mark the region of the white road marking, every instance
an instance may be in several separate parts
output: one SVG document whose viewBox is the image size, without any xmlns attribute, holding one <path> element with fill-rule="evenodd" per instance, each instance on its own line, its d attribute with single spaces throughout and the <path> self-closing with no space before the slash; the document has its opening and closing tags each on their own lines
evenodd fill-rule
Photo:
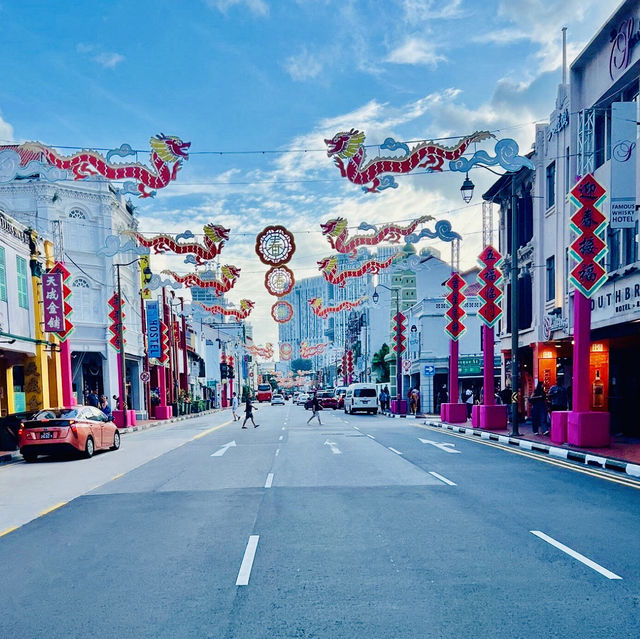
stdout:
<svg viewBox="0 0 640 639">
<path fill-rule="evenodd" d="M 429 475 L 430 474 L 446 484 L 452 486 L 456 486 L 456 483 L 453 482 L 445 477 L 434 471 L 429 471 Z"/>
<path fill-rule="evenodd" d="M 530 532 L 550 544 L 586 565 L 611 580 L 617 579 L 621 579 L 623 578 L 610 571 L 576 551 L 575 551 L 542 532 L 541 531 L 531 530 Z"/>
<path fill-rule="evenodd" d="M 285 430 L 285 426 L 283 426 L 281 430 L 285 431 L 283 430 Z"/>
<path fill-rule="evenodd" d="M 264 488 L 271 488 L 272 486 L 273 479 L 274 475 L 273 473 L 268 473 Z"/>
<path fill-rule="evenodd" d="M 280 452 L 280 449 L 277 449 L 275 453 L 276 456 L 278 456 Z"/>
<path fill-rule="evenodd" d="M 246 548 L 236 582 L 236 586 L 244 586 L 248 585 L 252 567 L 256 551 L 259 538 L 259 535 L 251 535 Z"/>
<path fill-rule="evenodd" d="M 231 447 L 236 447 L 236 442 L 234 441 L 230 441 L 232 442 L 229 442 L 223 446 L 218 450 L 209 456 L 212 456 L 210 457 L 217 456 L 221 456 L 225 454 L 227 450 Z"/>
<path fill-rule="evenodd" d="M 376 438 L 373 436 L 369 434 L 366 434 L 366 436 L 370 438 L 375 440 Z"/>
<path fill-rule="evenodd" d="M 391 451 L 399 455 L 402 455 L 403 453 L 399 451 L 392 447 L 388 447 Z"/>
<path fill-rule="evenodd" d="M 279 441 L 282 441 L 283 440 L 283 436 L 282 435 L 279 437 Z"/>
<path fill-rule="evenodd" d="M 447 442 L 443 443 L 433 441 L 421 438 L 418 438 L 421 442 L 426 444 L 430 444 L 448 453 L 455 453 L 459 454 L 461 452 L 452 448 L 456 444 Z"/>
<path fill-rule="evenodd" d="M 329 445 L 333 454 L 341 454 L 341 452 L 337 447 L 335 443 L 328 440 L 324 441 L 324 445 Z"/>
<path fill-rule="evenodd" d="M 360 431 L 360 428 L 356 426 L 353 427 L 353 428 L 359 431 Z"/>
</svg>

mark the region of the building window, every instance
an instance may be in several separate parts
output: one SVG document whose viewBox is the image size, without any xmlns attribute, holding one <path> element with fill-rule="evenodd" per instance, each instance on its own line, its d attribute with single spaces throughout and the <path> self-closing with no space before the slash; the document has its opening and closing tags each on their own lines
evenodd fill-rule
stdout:
<svg viewBox="0 0 640 639">
<path fill-rule="evenodd" d="M 546 301 L 549 301 L 555 299 L 555 256 L 552 256 L 546 259 Z"/>
<path fill-rule="evenodd" d="M 0 301 L 7 301 L 6 277 L 6 273 L 5 252 L 4 248 L 0 247 Z"/>
<path fill-rule="evenodd" d="M 80 219 L 84 220 L 86 219 L 86 215 L 85 214 L 82 210 L 76 209 L 72 209 L 69 214 L 69 218 L 76 219 Z"/>
<path fill-rule="evenodd" d="M 638 225 L 637 221 L 634 228 L 627 228 L 622 231 L 623 235 L 623 255 L 624 265 L 632 264 L 638 260 L 638 245 L 637 241 Z"/>
<path fill-rule="evenodd" d="M 555 205 L 555 186 L 556 170 L 555 161 L 547 166 L 546 171 L 546 208 L 549 209 Z"/>
<path fill-rule="evenodd" d="M 89 239 L 87 219 L 85 212 L 79 209 L 72 209 L 68 215 L 68 219 L 64 225 L 65 242 L 68 248 L 75 250 L 89 250 L 86 247 L 90 246 Z"/>
<path fill-rule="evenodd" d="M 84 277 L 79 277 L 74 280 L 72 284 L 72 303 L 74 310 L 74 316 L 78 322 L 86 322 L 95 321 L 95 299 L 94 292 L 91 288 L 88 281 Z"/>
<path fill-rule="evenodd" d="M 17 274 L 18 296 L 18 303 L 21 308 L 29 309 L 28 298 L 28 287 L 27 264 L 26 259 L 16 255 Z"/>
<path fill-rule="evenodd" d="M 612 229 L 608 226 L 607 233 L 608 237 L 607 242 L 608 248 L 609 268 L 609 272 L 617 270 L 621 266 L 620 245 L 620 229 Z"/>
<path fill-rule="evenodd" d="M 565 151 L 565 194 L 568 193 L 572 185 L 570 165 L 570 147 L 567 147 Z"/>
</svg>

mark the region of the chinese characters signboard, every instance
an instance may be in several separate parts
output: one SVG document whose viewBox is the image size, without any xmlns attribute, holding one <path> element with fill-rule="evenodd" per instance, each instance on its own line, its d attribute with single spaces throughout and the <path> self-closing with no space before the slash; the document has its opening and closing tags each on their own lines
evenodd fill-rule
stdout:
<svg viewBox="0 0 640 639">
<path fill-rule="evenodd" d="M 44 331 L 57 334 L 61 341 L 67 340 L 73 329 L 73 325 L 68 318 L 72 311 L 68 300 L 71 294 L 71 290 L 66 283 L 70 276 L 69 272 L 62 263 L 57 262 L 51 270 L 43 275 Z"/>
<path fill-rule="evenodd" d="M 462 321 L 466 314 L 462 307 L 463 302 L 466 300 L 466 296 L 461 292 L 465 286 L 465 282 L 459 273 L 454 273 L 444 285 L 451 291 L 446 295 L 445 299 L 449 307 L 445 314 L 450 320 L 445 329 L 452 340 L 456 341 L 462 336 L 466 329 Z"/>
<path fill-rule="evenodd" d="M 477 295 L 482 299 L 483 303 L 481 307 L 478 311 L 478 315 L 482 322 L 491 328 L 497 323 L 502 316 L 502 310 L 499 303 L 502 296 L 502 290 L 500 286 L 502 279 L 502 274 L 498 267 L 501 263 L 502 259 L 501 255 L 493 246 L 487 245 L 479 256 L 478 259 L 482 267 L 478 277 L 483 286 Z"/>
<path fill-rule="evenodd" d="M 606 191 L 595 179 L 592 174 L 588 174 L 577 183 L 571 191 L 571 197 L 573 202 L 578 208 L 571 218 L 571 229 L 578 235 L 570 246 L 570 254 L 576 263 L 570 274 L 570 280 L 579 291 L 589 299 L 604 284 L 607 278 L 606 271 L 602 264 L 606 251 L 606 244 L 603 238 L 606 227 L 606 216 L 597 208 L 605 201 Z"/>
</svg>

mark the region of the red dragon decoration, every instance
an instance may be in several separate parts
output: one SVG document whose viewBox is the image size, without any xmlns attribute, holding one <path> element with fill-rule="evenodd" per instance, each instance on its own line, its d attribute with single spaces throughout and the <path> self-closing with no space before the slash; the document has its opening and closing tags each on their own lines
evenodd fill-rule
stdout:
<svg viewBox="0 0 640 639">
<path fill-rule="evenodd" d="M 255 304 L 252 300 L 245 299 L 240 300 L 240 309 L 231 309 L 216 305 L 211 306 L 198 302 L 204 310 L 213 314 L 217 314 L 230 317 L 233 317 L 238 321 L 246 319 L 252 311 Z"/>
<path fill-rule="evenodd" d="M 330 314 L 346 310 L 350 310 L 357 307 L 363 303 L 366 298 L 363 297 L 355 301 L 341 301 L 338 305 L 331 307 L 323 307 L 323 302 L 322 298 L 312 298 L 308 300 L 312 311 L 315 315 L 324 319 Z"/>
<path fill-rule="evenodd" d="M 155 254 L 170 252 L 177 254 L 191 254 L 195 256 L 194 263 L 201 265 L 215 258 L 221 251 L 225 242 L 229 237 L 230 230 L 220 225 L 208 224 L 203 227 L 204 237 L 203 245 L 196 242 L 179 242 L 180 236 L 173 237 L 165 234 L 161 234 L 148 238 L 136 231 L 121 231 L 125 235 L 134 237 L 141 246 L 153 249 Z M 184 233 L 180 235 L 192 238 L 192 234 Z"/>
<path fill-rule="evenodd" d="M 327 147 L 327 155 L 334 158 L 334 162 L 342 175 L 355 184 L 362 185 L 363 191 L 375 193 L 388 188 L 397 188 L 394 178 L 388 175 L 379 176 L 383 174 L 406 174 L 417 168 L 440 172 L 445 160 L 457 160 L 463 155 L 470 144 L 494 137 L 488 131 L 480 131 L 460 139 L 458 143 L 451 147 L 445 147 L 433 141 L 422 142 L 410 149 L 405 143 L 398 143 L 389 137 L 381 147 L 393 150 L 403 148 L 406 156 L 397 157 L 389 156 L 375 158 L 367 162 L 364 143 L 365 133 L 352 128 L 349 132 L 338 132 L 333 138 L 324 140 Z"/>
<path fill-rule="evenodd" d="M 355 235 L 349 239 L 348 222 L 343 218 L 334 218 L 325 223 L 321 223 L 322 234 L 326 236 L 332 248 L 351 257 L 355 257 L 360 246 L 374 246 L 383 242 L 398 243 L 401 238 L 412 234 L 420 224 L 435 219 L 431 216 L 425 215 L 414 220 L 408 225 L 404 227 L 394 224 L 390 224 L 379 227 L 365 223 L 361 224 L 360 228 L 376 229 L 373 235 Z"/>
<path fill-rule="evenodd" d="M 37 142 L 28 142 L 20 145 L 2 148 L 11 148 L 17 152 L 20 158 L 20 167 L 26 167 L 31 161 L 45 162 L 62 170 L 72 171 L 75 180 L 82 180 L 88 177 L 98 175 L 110 180 L 134 180 L 139 196 L 143 198 L 155 195 L 155 190 L 165 187 L 176 178 L 183 161 L 187 160 L 191 142 L 184 142 L 178 137 L 161 134 L 150 138 L 151 152 L 151 169 L 140 163 L 112 164 L 96 151 L 84 150 L 69 156 L 61 156 L 54 149 Z"/>
<path fill-rule="evenodd" d="M 369 260 L 356 269 L 347 269 L 338 273 L 338 258 L 334 256 L 324 258 L 318 262 L 319 269 L 325 279 L 331 284 L 338 285 L 342 288 L 345 286 L 347 279 L 360 277 L 366 273 L 377 274 L 382 270 L 388 268 L 395 259 L 403 254 L 400 252 L 392 255 L 387 259 L 381 262 L 376 259 Z"/>
<path fill-rule="evenodd" d="M 197 273 L 191 273 L 184 275 L 180 275 L 170 270 L 163 270 L 162 273 L 170 275 L 177 282 L 189 287 L 213 288 L 217 295 L 227 292 L 234 286 L 236 281 L 240 274 L 240 268 L 229 265 L 225 265 L 221 267 L 221 280 L 202 279 Z"/>
<path fill-rule="evenodd" d="M 274 354 L 273 345 L 270 343 L 266 343 L 264 347 L 256 345 L 245 345 L 245 350 L 253 356 L 262 358 L 263 359 L 271 359 Z"/>
<path fill-rule="evenodd" d="M 302 341 L 300 345 L 300 357 L 304 359 L 309 359 L 315 356 L 323 354 L 325 350 L 329 345 L 329 343 L 322 343 L 314 345 L 309 345 L 306 341 Z"/>
</svg>

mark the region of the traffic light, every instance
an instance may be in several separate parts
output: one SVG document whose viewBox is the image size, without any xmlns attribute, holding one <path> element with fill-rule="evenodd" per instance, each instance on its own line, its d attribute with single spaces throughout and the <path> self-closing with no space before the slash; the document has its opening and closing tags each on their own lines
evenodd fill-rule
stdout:
<svg viewBox="0 0 640 639">
<path fill-rule="evenodd" d="M 108 316 L 111 322 L 108 328 L 109 332 L 111 335 L 109 342 L 112 347 L 118 351 L 120 350 L 119 330 L 120 316 L 120 305 L 121 301 L 117 293 L 114 293 L 112 297 L 108 300 L 108 305 L 110 309 Z M 125 330 L 124 322 L 125 314 L 123 309 L 122 312 L 122 323 L 123 339 Z M 126 339 L 124 339 L 125 345 L 126 343 Z"/>
</svg>

